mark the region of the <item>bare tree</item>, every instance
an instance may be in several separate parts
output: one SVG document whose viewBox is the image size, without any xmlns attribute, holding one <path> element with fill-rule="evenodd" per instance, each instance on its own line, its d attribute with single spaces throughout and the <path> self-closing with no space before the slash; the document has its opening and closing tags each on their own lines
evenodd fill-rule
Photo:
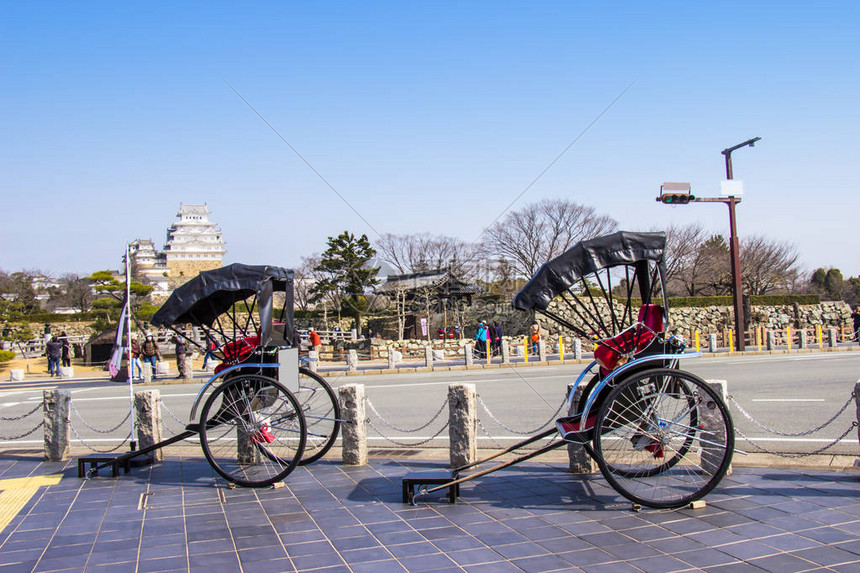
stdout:
<svg viewBox="0 0 860 573">
<path fill-rule="evenodd" d="M 667 237 L 664 259 L 666 267 L 667 290 L 672 293 L 682 293 L 686 295 L 695 295 L 696 266 L 698 261 L 700 248 L 707 235 L 701 223 L 692 223 L 687 225 L 677 226 L 673 225 L 665 230 Z"/>
<path fill-rule="evenodd" d="M 60 280 L 63 292 L 59 298 L 65 304 L 81 312 L 87 312 L 92 308 L 92 304 L 96 297 L 92 285 L 89 280 L 76 274 L 70 273 L 63 276 Z"/>
<path fill-rule="evenodd" d="M 380 258 L 390 264 L 402 274 L 422 272 L 439 269 L 449 269 L 451 273 L 460 278 L 469 277 L 474 270 L 474 263 L 480 250 L 474 245 L 453 237 L 423 233 L 415 235 L 384 234 L 375 244 Z"/>
<path fill-rule="evenodd" d="M 778 291 L 789 291 L 799 272 L 797 266 L 798 254 L 796 246 L 788 242 L 782 242 L 770 239 L 762 235 L 753 235 L 741 241 L 740 254 L 743 287 L 748 294 L 762 295 Z"/>
<path fill-rule="evenodd" d="M 487 231 L 484 244 L 487 254 L 494 259 L 500 257 L 509 260 L 517 273 L 527 277 L 532 276 L 542 264 L 562 253 L 577 242 L 606 234 L 617 229 L 617 222 L 609 216 L 597 214 L 594 208 L 585 206 L 563 199 L 547 199 L 511 212 Z"/>
</svg>

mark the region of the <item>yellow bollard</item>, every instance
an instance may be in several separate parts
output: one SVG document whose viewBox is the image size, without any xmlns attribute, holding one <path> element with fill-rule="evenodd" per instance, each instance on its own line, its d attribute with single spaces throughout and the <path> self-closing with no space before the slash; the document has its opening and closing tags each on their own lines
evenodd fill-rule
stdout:
<svg viewBox="0 0 860 573">
<path fill-rule="evenodd" d="M 727 331 L 728 337 L 728 352 L 731 353 L 733 352 L 733 333 L 732 329 Z"/>
<path fill-rule="evenodd" d="M 524 363 L 528 363 L 528 351 L 529 353 L 528 344 L 528 337 L 527 335 L 524 339 Z"/>
<path fill-rule="evenodd" d="M 757 327 L 755 333 L 756 331 L 756 340 L 758 351 L 761 352 L 762 344 L 762 335 L 763 337 L 762 329 L 761 327 Z"/>
<path fill-rule="evenodd" d="M 822 329 L 821 325 L 816 325 L 816 330 L 819 348 L 823 349 Z"/>
<path fill-rule="evenodd" d="M 792 336 L 791 327 L 787 327 L 786 331 L 787 339 L 787 348 L 790 352 L 792 345 Z"/>
<path fill-rule="evenodd" d="M 695 344 L 696 352 L 700 352 L 700 335 L 699 330 L 695 331 Z"/>
<path fill-rule="evenodd" d="M 559 345 L 560 361 L 564 363 L 564 345 L 563 336 L 559 336 Z"/>
<path fill-rule="evenodd" d="M 490 339 L 489 334 L 486 342 L 487 350 L 487 365 L 491 364 L 492 352 Z"/>
</svg>

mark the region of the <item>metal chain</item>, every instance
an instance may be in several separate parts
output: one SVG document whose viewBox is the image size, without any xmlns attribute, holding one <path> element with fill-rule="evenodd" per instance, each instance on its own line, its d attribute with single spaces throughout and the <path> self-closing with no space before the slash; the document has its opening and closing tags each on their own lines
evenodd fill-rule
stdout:
<svg viewBox="0 0 860 573">
<path fill-rule="evenodd" d="M 0 440 L 7 441 L 11 441 L 19 439 L 27 436 L 33 433 L 41 427 L 44 426 L 44 420 L 32 429 L 24 433 L 19 435 L 6 437 L 4 436 L 0 436 Z"/>
<path fill-rule="evenodd" d="M 448 427 L 448 422 L 434 435 L 424 440 L 414 443 L 408 443 L 400 442 L 385 435 L 380 429 L 376 427 L 370 419 L 367 419 L 369 425 L 384 439 L 396 445 L 403 447 L 416 447 L 427 443 L 433 440 L 443 433 Z"/>
<path fill-rule="evenodd" d="M 131 414 L 130 410 L 126 415 L 125 418 L 115 426 L 107 430 L 100 430 L 88 424 L 83 418 L 77 410 L 72 401 L 70 401 L 71 410 L 80 421 L 90 430 L 100 434 L 108 434 L 113 432 L 119 429 L 125 422 L 129 420 Z"/>
<path fill-rule="evenodd" d="M 538 427 L 534 429 L 525 431 L 518 431 L 504 424 L 493 415 L 482 399 L 479 394 L 477 397 L 479 403 L 492 420 L 502 428 L 514 434 L 521 435 L 530 435 L 541 430 L 546 428 L 550 423 L 557 419 L 559 414 L 566 405 L 568 401 L 565 399 L 556 411 L 550 418 L 549 420 Z"/>
<path fill-rule="evenodd" d="M 42 403 L 38 403 L 34 409 L 20 416 L 14 417 L 6 417 L 0 416 L 0 421 L 15 421 L 23 419 L 33 414 L 44 406 Z"/>
<path fill-rule="evenodd" d="M 447 400 L 443 402 L 440 408 L 437 412 L 428 422 L 417 428 L 412 430 L 398 427 L 393 425 L 384 418 L 381 415 L 375 408 L 373 404 L 369 398 L 365 398 L 366 403 L 374 414 L 379 418 L 381 422 L 390 428 L 403 433 L 416 433 L 426 428 L 438 418 L 444 410 L 447 404 Z"/>
<path fill-rule="evenodd" d="M 840 436 L 824 446 L 809 453 L 784 453 L 769 449 L 761 445 L 749 438 L 736 428 L 735 432 L 751 445 L 757 449 L 763 452 L 781 457 L 792 458 L 800 458 L 819 454 L 837 444 L 849 434 L 852 430 L 858 426 L 858 423 L 854 420 L 844 433 Z"/>
<path fill-rule="evenodd" d="M 492 441 L 497 448 L 504 449 L 504 446 L 497 440 L 490 433 L 483 424 L 479 417 L 476 421 L 478 426 L 481 430 L 486 436 L 488 438 Z"/>
<path fill-rule="evenodd" d="M 167 413 L 171 418 L 184 427 L 187 423 L 180 419 L 167 407 L 168 406 L 164 403 L 163 399 L 159 398 L 158 402 L 160 403 L 162 407 Z"/>
<path fill-rule="evenodd" d="M 79 441 L 87 448 L 94 452 L 99 453 L 108 453 L 116 451 L 127 443 L 128 443 L 132 436 L 130 431 L 124 440 L 115 447 L 108 449 L 104 450 L 95 448 L 84 440 L 73 426 L 70 423 L 70 428 L 72 432 Z"/>
<path fill-rule="evenodd" d="M 758 421 L 741 406 L 733 396 L 728 396 L 729 399 L 748 420 L 760 428 L 768 432 L 778 435 L 788 437 L 797 437 L 809 435 L 826 427 L 835 421 L 848 407 L 855 400 L 855 394 L 853 391 L 850 397 L 837 413 L 824 423 L 810 430 L 801 432 L 793 433 L 782 432 L 768 427 Z"/>
</svg>

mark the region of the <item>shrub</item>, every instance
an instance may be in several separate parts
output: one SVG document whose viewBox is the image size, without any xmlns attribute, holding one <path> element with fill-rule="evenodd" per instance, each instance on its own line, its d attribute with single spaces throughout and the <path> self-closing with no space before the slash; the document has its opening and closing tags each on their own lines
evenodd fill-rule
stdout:
<svg viewBox="0 0 860 573">
<path fill-rule="evenodd" d="M 0 363 L 8 362 L 15 358 L 16 355 L 15 352 L 3 350 L 0 350 Z"/>
</svg>

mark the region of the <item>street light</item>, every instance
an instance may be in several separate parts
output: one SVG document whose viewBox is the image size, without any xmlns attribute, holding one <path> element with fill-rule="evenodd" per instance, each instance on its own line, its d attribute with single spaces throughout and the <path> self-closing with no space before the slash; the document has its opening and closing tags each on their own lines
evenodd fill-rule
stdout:
<svg viewBox="0 0 860 573">
<path fill-rule="evenodd" d="M 740 202 L 740 198 L 730 195 L 725 202 L 729 206 L 731 268 L 733 287 L 734 317 L 736 337 L 736 349 L 741 352 L 745 349 L 743 296 L 742 291 L 742 275 L 740 263 L 739 244 L 736 227 L 735 205 Z M 724 149 L 721 153 L 725 156 L 727 180 L 733 180 L 733 175 L 731 156 L 733 151 L 747 146 L 754 147 L 755 143 L 762 138 L 756 137 L 732 147 Z"/>
</svg>

